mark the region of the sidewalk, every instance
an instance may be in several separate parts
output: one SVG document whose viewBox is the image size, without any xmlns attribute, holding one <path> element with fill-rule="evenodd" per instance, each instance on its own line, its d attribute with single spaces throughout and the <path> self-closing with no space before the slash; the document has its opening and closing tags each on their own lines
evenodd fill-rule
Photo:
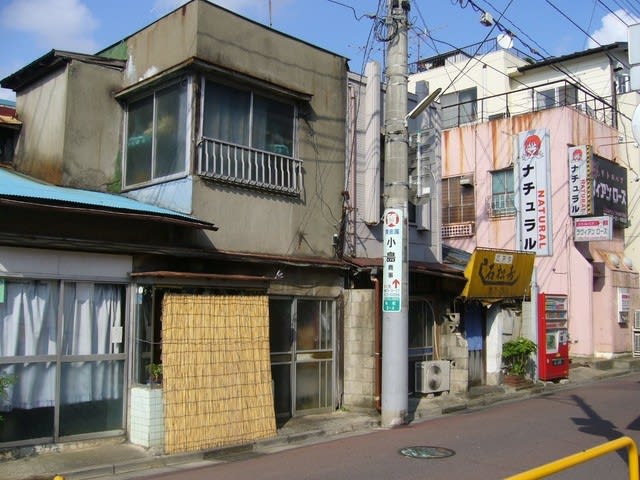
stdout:
<svg viewBox="0 0 640 480">
<path fill-rule="evenodd" d="M 97 442 L 94 447 L 74 448 L 66 445 L 58 451 L 38 454 L 34 449 L 33 454 L 16 460 L 0 461 L 0 480 L 51 480 L 56 474 L 61 475 L 67 480 L 81 480 L 95 478 L 127 479 L 142 475 L 143 470 L 159 472 L 173 471 L 235 460 L 258 453 L 270 453 L 308 443 L 323 441 L 333 437 L 365 433 L 379 427 L 379 415 L 375 412 L 358 412 L 338 411 L 333 413 L 313 415 L 291 419 L 279 429 L 277 437 L 250 445 L 217 449 L 212 451 L 173 455 L 155 455 L 149 450 L 123 442 L 121 438 Z M 409 405 L 411 423 L 458 411 L 482 407 L 502 401 L 524 398 L 592 382 L 640 370 L 640 358 L 625 357 L 625 359 L 597 361 L 573 365 L 568 380 L 558 383 L 540 383 L 521 389 L 485 386 L 472 388 L 465 397 L 443 396 L 410 398 Z"/>
</svg>

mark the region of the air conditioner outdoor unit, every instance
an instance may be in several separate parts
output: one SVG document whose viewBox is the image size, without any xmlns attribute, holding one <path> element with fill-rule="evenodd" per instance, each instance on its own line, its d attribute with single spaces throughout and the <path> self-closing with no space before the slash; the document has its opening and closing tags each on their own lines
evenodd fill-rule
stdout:
<svg viewBox="0 0 640 480">
<path fill-rule="evenodd" d="M 428 361 L 416 362 L 415 367 L 415 391 L 418 393 L 433 393 L 450 391 L 450 361 L 437 360 L 439 361 Z"/>
</svg>

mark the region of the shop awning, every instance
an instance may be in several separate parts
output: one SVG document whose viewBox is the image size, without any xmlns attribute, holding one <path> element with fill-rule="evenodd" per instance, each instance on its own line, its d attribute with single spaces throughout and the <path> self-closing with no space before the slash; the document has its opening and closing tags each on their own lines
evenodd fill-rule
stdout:
<svg viewBox="0 0 640 480">
<path fill-rule="evenodd" d="M 535 257 L 535 253 L 483 248 L 476 248 L 473 253 L 464 273 L 467 282 L 461 294 L 462 297 L 479 299 L 494 300 L 505 298 L 517 298 L 530 295 L 530 286 Z"/>
</svg>

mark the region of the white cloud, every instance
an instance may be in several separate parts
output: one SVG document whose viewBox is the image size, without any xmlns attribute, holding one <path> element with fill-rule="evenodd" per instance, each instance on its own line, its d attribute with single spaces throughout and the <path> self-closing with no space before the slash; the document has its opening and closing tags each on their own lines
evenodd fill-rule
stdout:
<svg viewBox="0 0 640 480">
<path fill-rule="evenodd" d="M 83 4 L 81 0 L 12 0 L 0 13 L 0 22 L 5 29 L 14 30 L 27 37 L 29 41 L 47 50 L 52 48 L 78 51 L 84 53 L 93 53 L 96 49 L 96 43 L 92 35 L 98 26 L 98 22 L 92 15 L 87 6 Z"/>
<path fill-rule="evenodd" d="M 605 45 L 621 41 L 627 41 L 627 25 L 638 23 L 640 19 L 629 14 L 623 10 L 617 10 L 616 12 L 605 15 L 601 20 L 602 24 L 600 28 L 593 32 L 587 44 L 589 49 L 601 45 Z"/>
</svg>

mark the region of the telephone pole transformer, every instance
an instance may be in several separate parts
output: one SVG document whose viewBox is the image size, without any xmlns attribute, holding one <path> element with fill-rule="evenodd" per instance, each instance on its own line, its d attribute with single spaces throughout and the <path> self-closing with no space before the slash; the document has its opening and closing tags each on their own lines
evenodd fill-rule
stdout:
<svg viewBox="0 0 640 480">
<path fill-rule="evenodd" d="M 386 22 L 388 43 L 387 58 L 387 85 L 385 99 L 385 150 L 384 171 L 383 260 L 382 365 L 381 420 L 382 426 L 393 427 L 407 423 L 408 403 L 408 309 L 409 305 L 408 232 L 408 192 L 409 188 L 408 169 L 407 94 L 408 70 L 408 53 L 407 40 L 409 1 L 389 0 Z"/>
</svg>

